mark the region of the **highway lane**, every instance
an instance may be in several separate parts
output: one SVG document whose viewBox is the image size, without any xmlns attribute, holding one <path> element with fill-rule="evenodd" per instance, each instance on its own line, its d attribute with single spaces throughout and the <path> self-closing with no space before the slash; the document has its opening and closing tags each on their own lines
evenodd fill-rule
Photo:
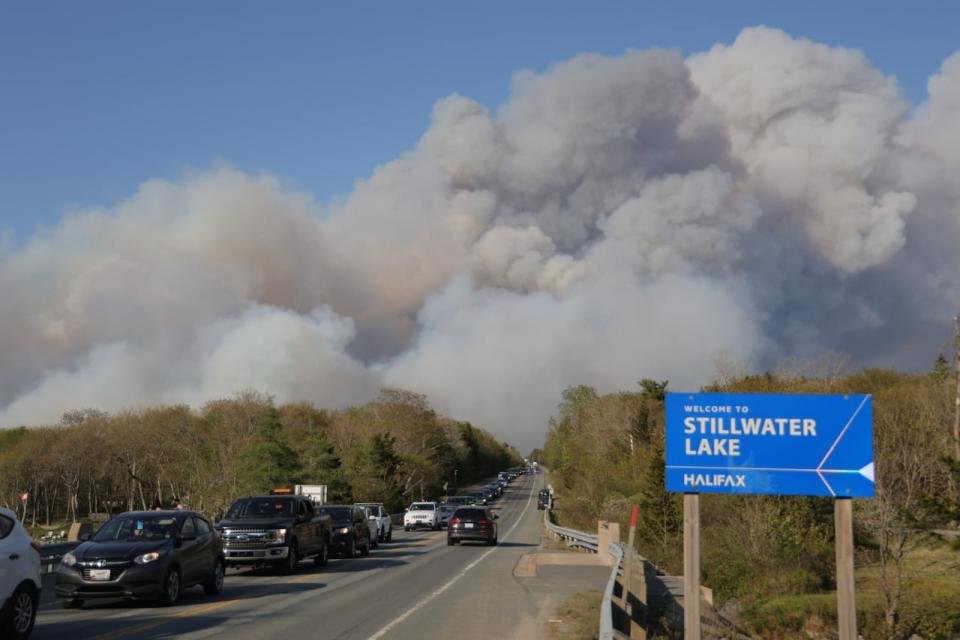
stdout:
<svg viewBox="0 0 960 640">
<path fill-rule="evenodd" d="M 540 546 L 542 513 L 536 509 L 535 490 L 543 485 L 543 476 L 534 476 L 536 486 L 530 487 L 529 499 L 522 507 L 518 501 L 514 508 L 521 508 L 521 513 L 500 525 L 498 546 L 494 548 L 478 546 L 470 548 L 476 557 L 468 571 L 456 574 L 440 590 L 423 599 L 372 637 L 376 640 L 422 637 L 429 630 L 429 637 L 454 638 L 458 640 L 527 639 L 544 637 L 546 611 L 541 607 L 537 594 L 530 591 L 525 581 L 514 578 L 513 571 L 521 556 L 535 551 Z"/>
<path fill-rule="evenodd" d="M 275 576 L 266 571 L 230 571 L 220 596 L 207 597 L 199 587 L 185 592 L 178 606 L 166 608 L 126 602 L 90 603 L 80 610 L 63 610 L 53 603 L 42 607 L 33 637 L 39 640 L 62 638 L 95 638 L 103 640 L 118 638 L 206 638 L 228 634 L 232 638 L 261 638 L 265 637 L 368 638 L 386 629 L 381 637 L 402 637 L 397 620 L 406 614 L 402 626 L 409 627 L 416 614 L 408 613 L 470 566 L 466 575 L 433 598 L 440 599 L 459 582 L 498 555 L 483 555 L 494 549 L 480 545 L 446 546 L 445 532 L 405 532 L 395 529 L 393 542 L 380 545 L 369 557 L 350 560 L 332 559 L 326 568 L 314 567 L 312 561 L 302 563 L 298 572 L 291 576 Z M 501 542 L 510 543 L 504 533 L 510 531 L 522 516 L 536 525 L 535 495 L 539 477 L 526 475 L 510 485 L 498 504 Z M 415 635 L 433 637 L 433 628 L 423 627 Z M 501 577 L 509 578 L 512 564 Z"/>
</svg>

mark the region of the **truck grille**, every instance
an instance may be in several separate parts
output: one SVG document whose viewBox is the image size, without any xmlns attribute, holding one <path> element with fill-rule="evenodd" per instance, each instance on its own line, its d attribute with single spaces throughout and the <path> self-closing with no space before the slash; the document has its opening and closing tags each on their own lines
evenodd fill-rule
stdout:
<svg viewBox="0 0 960 640">
<path fill-rule="evenodd" d="M 274 541 L 274 536 L 273 532 L 269 530 L 239 527 L 227 529 L 223 530 L 223 541 L 225 546 L 238 549 L 249 548 L 258 548 Z"/>
</svg>

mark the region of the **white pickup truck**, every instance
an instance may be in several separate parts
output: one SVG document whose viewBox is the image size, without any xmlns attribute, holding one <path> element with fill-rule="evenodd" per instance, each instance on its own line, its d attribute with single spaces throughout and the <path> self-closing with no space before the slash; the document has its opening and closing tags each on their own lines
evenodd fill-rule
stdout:
<svg viewBox="0 0 960 640">
<path fill-rule="evenodd" d="M 378 530 L 377 537 L 379 542 L 388 542 L 392 541 L 392 521 L 390 515 L 382 503 L 358 503 L 358 506 L 366 507 L 370 509 L 372 516 L 376 518 L 378 522 Z"/>
<path fill-rule="evenodd" d="M 408 531 L 412 529 L 423 528 L 428 528 L 438 530 L 441 528 L 440 513 L 437 503 L 433 502 L 414 502 L 406 511 L 404 515 L 404 530 Z"/>
</svg>

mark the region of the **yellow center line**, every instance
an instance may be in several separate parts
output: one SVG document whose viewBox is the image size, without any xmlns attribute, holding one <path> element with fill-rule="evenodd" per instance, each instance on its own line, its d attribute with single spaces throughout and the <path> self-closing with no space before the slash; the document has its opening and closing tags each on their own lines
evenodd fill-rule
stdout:
<svg viewBox="0 0 960 640">
<path fill-rule="evenodd" d="M 136 633 L 149 630 L 178 618 L 183 618 L 190 617 L 241 603 L 242 599 L 233 599 L 209 604 L 181 611 L 152 622 L 124 629 L 119 631 L 101 635 L 95 637 L 95 640 L 115 640 L 125 635 Z"/>
<path fill-rule="evenodd" d="M 313 578 L 318 576 L 322 574 L 308 573 L 293 578 L 286 582 L 280 584 L 289 584 L 305 582 Z"/>
</svg>

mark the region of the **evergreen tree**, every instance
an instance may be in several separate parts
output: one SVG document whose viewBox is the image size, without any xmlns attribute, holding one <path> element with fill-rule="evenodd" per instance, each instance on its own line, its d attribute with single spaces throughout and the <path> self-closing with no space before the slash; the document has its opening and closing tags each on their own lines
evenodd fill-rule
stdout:
<svg viewBox="0 0 960 640">
<path fill-rule="evenodd" d="M 930 376 L 936 380 L 941 381 L 941 382 L 947 380 L 951 374 L 951 369 L 950 364 L 942 352 L 940 352 L 930 372 Z"/>
<path fill-rule="evenodd" d="M 288 486 L 295 483 L 299 478 L 301 467 L 297 453 L 291 448 L 281 426 L 277 410 L 272 405 L 258 422 L 253 438 L 241 455 L 240 476 L 239 480 L 244 491 L 251 493 L 264 493 L 277 486 Z"/>
<path fill-rule="evenodd" d="M 663 444 L 658 442 L 654 448 L 646 470 L 644 486 L 639 501 L 640 529 L 646 539 L 665 548 L 670 544 L 670 536 L 682 530 L 682 513 L 678 497 L 666 491 L 665 480 L 665 460 Z"/>
<path fill-rule="evenodd" d="M 402 506 L 402 488 L 399 480 L 401 467 L 403 460 L 397 452 L 395 438 L 388 433 L 381 433 L 373 436 L 370 441 L 360 446 L 354 453 L 354 464 L 350 474 L 355 498 L 361 501 L 382 501 L 390 510 Z"/>
<path fill-rule="evenodd" d="M 314 425 L 306 432 L 300 445 L 299 459 L 301 464 L 300 480 L 306 484 L 320 484 L 327 485 L 328 499 L 332 503 L 352 501 L 352 494 L 349 482 L 342 466 L 342 462 L 334 444 L 321 427 Z"/>
</svg>

